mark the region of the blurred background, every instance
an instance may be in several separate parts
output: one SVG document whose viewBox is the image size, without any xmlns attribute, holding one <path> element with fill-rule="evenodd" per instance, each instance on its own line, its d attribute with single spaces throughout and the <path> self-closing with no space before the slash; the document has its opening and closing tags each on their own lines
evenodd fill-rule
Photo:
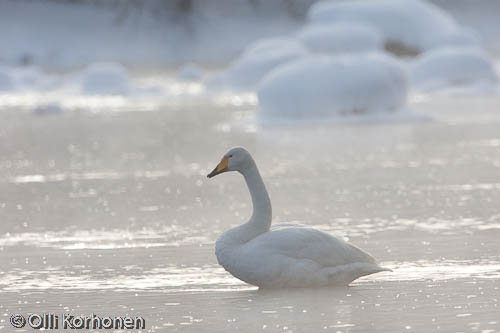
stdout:
<svg viewBox="0 0 500 333">
<path fill-rule="evenodd" d="M 0 9 L 0 331 L 12 331 L 8 318 L 15 313 L 58 313 L 144 316 L 148 332 L 168 330 L 183 331 L 355 331 L 499 331 L 500 225 L 500 86 L 500 2 L 492 0 L 348 0 L 344 1 L 282 0 L 170 0 L 1 0 Z M 206 176 L 230 147 L 244 145 L 256 159 L 273 202 L 273 222 L 299 222 L 351 240 L 394 271 L 361 278 L 348 289 L 261 292 L 232 277 L 217 264 L 213 244 L 221 232 L 245 222 L 251 213 L 251 202 L 241 175 L 226 174 L 208 181 Z"/>
<path fill-rule="evenodd" d="M 153 0 L 123 1 L 92 1 L 88 0 L 74 1 L 8 1 L 2 1 L 2 27 L 1 37 L 5 47 L 1 59 L 2 63 L 11 65 L 32 64 L 55 70 L 71 70 L 96 61 L 115 61 L 139 69 L 161 68 L 173 70 L 186 62 L 195 62 L 206 67 L 224 67 L 238 56 L 249 43 L 260 38 L 290 35 L 308 22 L 307 15 L 308 8 L 317 1 L 309 0 L 278 0 L 272 1 L 246 0 L 207 2 L 196 0 L 160 1 Z M 463 27 L 473 29 L 487 50 L 493 54 L 498 54 L 500 47 L 497 34 L 497 20 L 500 5 L 495 0 L 484 0 L 473 2 L 462 0 L 453 1 L 435 0 L 430 2 L 450 15 Z"/>
</svg>

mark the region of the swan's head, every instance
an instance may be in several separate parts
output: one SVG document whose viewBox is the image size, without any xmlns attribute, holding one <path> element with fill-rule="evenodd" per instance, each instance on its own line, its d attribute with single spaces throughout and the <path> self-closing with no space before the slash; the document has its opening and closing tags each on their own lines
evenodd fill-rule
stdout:
<svg viewBox="0 0 500 333">
<path fill-rule="evenodd" d="M 207 176 L 209 179 L 219 174 L 229 171 L 235 171 L 244 172 L 248 168 L 254 164 L 253 159 L 250 154 L 245 148 L 240 147 L 236 147 L 229 150 L 223 157 L 219 163 L 212 172 L 210 172 Z"/>
</svg>

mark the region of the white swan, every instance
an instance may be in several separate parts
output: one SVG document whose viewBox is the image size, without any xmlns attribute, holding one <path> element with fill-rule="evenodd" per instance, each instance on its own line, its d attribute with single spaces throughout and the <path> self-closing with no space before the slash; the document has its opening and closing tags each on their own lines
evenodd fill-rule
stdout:
<svg viewBox="0 0 500 333">
<path fill-rule="evenodd" d="M 243 148 L 237 147 L 228 151 L 214 170 L 207 177 L 211 177 L 227 171 L 238 171 L 243 175 L 250 191 L 253 207 L 253 214 L 248 222 L 225 232 L 217 239 L 215 252 L 219 263 L 232 275 L 250 284 L 264 288 L 301 287 L 314 287 L 336 285 L 346 285 L 359 277 L 390 269 L 379 266 L 371 256 L 355 246 L 321 231 L 304 226 L 291 224 L 277 225 L 270 231 L 272 211 L 270 199 L 257 167 L 249 152 Z"/>
</svg>

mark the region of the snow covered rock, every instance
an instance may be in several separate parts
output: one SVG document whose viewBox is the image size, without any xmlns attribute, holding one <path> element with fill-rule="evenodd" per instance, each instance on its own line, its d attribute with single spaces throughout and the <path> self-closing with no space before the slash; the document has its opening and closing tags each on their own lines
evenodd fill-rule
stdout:
<svg viewBox="0 0 500 333">
<path fill-rule="evenodd" d="M 413 84 L 418 88 L 426 90 L 443 87 L 471 85 L 477 83 L 490 83 L 497 82 L 498 78 L 495 72 L 494 65 L 486 55 L 479 49 L 471 48 L 444 47 L 426 52 L 417 58 L 413 66 L 411 75 Z"/>
<path fill-rule="evenodd" d="M 259 118 L 266 120 L 297 119 L 314 119 L 332 117 L 340 115 L 359 115 L 372 113 L 396 111 L 405 105 L 407 92 L 407 78 L 403 67 L 393 58 L 383 54 L 362 54 L 364 55 L 339 56 L 335 57 L 327 56 L 312 56 L 281 66 L 267 75 L 262 81 L 258 89 L 259 109 Z"/>
<path fill-rule="evenodd" d="M 242 55 L 231 64 L 228 69 L 226 78 L 231 88 L 242 90 L 254 90 L 262 77 L 270 71 L 278 66 L 305 56 L 307 53 L 306 49 L 298 42 L 292 39 L 284 38 L 277 38 L 275 39 L 266 39 L 260 40 L 250 45 L 243 51 Z"/>
<path fill-rule="evenodd" d="M 413 48 L 420 52 L 431 48 L 442 42 L 450 41 L 454 44 L 459 40 L 464 43 L 475 42 L 469 33 L 459 28 L 452 17 L 438 7 L 424 0 L 372 0 L 368 1 L 354 0 L 348 2 L 326 1 L 319 2 L 310 7 L 308 14 L 309 20 L 314 23 L 329 23 L 345 21 L 369 24 L 373 25 L 383 33 L 386 43 L 399 44 L 407 48 Z"/>
<path fill-rule="evenodd" d="M 341 22 L 330 24 L 317 24 L 307 25 L 296 34 L 297 39 L 303 43 L 310 51 L 317 53 L 335 54 L 342 53 L 353 53 L 360 52 L 375 51 L 383 48 L 383 37 L 380 31 L 375 27 L 368 24 L 358 23 Z"/>
<path fill-rule="evenodd" d="M 103 62 L 101 63 L 93 63 L 87 67 L 83 74 L 82 83 L 82 91 L 87 94 L 96 95 L 126 95 L 130 92 L 131 88 L 129 75 L 126 69 L 121 64 L 109 62 Z"/>
</svg>

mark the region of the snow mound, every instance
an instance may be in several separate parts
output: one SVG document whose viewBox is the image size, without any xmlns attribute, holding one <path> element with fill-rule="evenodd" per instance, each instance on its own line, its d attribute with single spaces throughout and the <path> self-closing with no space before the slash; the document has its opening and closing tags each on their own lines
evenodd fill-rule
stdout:
<svg viewBox="0 0 500 333">
<path fill-rule="evenodd" d="M 398 61 L 391 57 L 380 53 L 345 56 L 311 56 L 280 67 L 267 75 L 262 81 L 258 89 L 259 109 L 259 118 L 264 120 L 301 119 L 314 119 L 332 117 L 340 115 L 362 115 L 372 113 L 380 113 L 397 110 L 405 106 L 407 91 L 407 80 L 405 71 Z"/>
<path fill-rule="evenodd" d="M 332 54 L 339 53 L 351 53 L 373 51 L 380 50 L 383 46 L 383 37 L 377 28 L 368 24 L 358 23 L 341 22 L 334 24 L 316 24 L 306 26 L 297 33 L 296 38 L 301 41 L 311 52 Z"/>
<path fill-rule="evenodd" d="M 129 75 L 126 69 L 121 64 L 109 62 L 103 62 L 101 63 L 93 63 L 87 67 L 83 74 L 82 83 L 82 90 L 85 94 L 94 95 L 126 95 L 130 92 L 131 88 Z"/>
<path fill-rule="evenodd" d="M 194 63 L 186 63 L 179 68 L 175 75 L 176 79 L 180 81 L 197 81 L 201 79 L 203 75 L 203 71 L 199 66 Z"/>
<path fill-rule="evenodd" d="M 295 40 L 286 38 L 278 38 L 274 39 L 263 39 L 251 44 L 243 51 L 242 55 L 238 58 L 230 65 L 226 74 L 226 82 L 233 88 L 241 90 L 254 90 L 263 76 L 273 69 L 286 63 L 307 55 L 307 51 L 300 43 Z"/>
<path fill-rule="evenodd" d="M 386 43 L 394 43 L 419 51 L 427 50 L 440 43 L 448 41 L 455 43 L 459 41 L 464 43 L 475 42 L 469 33 L 459 28 L 452 17 L 438 7 L 423 0 L 374 0 L 368 1 L 355 0 L 347 2 L 322 1 L 312 5 L 307 15 L 310 21 L 316 23 L 328 23 L 344 21 L 366 23 L 373 25 L 383 33 Z"/>
<path fill-rule="evenodd" d="M 492 83 L 497 82 L 498 78 L 495 72 L 494 65 L 486 55 L 479 49 L 470 48 L 445 47 L 426 52 L 417 58 L 413 66 L 411 75 L 413 83 L 419 88 L 424 90 L 442 87 L 455 86 L 463 86 L 478 83 Z"/>
</svg>

